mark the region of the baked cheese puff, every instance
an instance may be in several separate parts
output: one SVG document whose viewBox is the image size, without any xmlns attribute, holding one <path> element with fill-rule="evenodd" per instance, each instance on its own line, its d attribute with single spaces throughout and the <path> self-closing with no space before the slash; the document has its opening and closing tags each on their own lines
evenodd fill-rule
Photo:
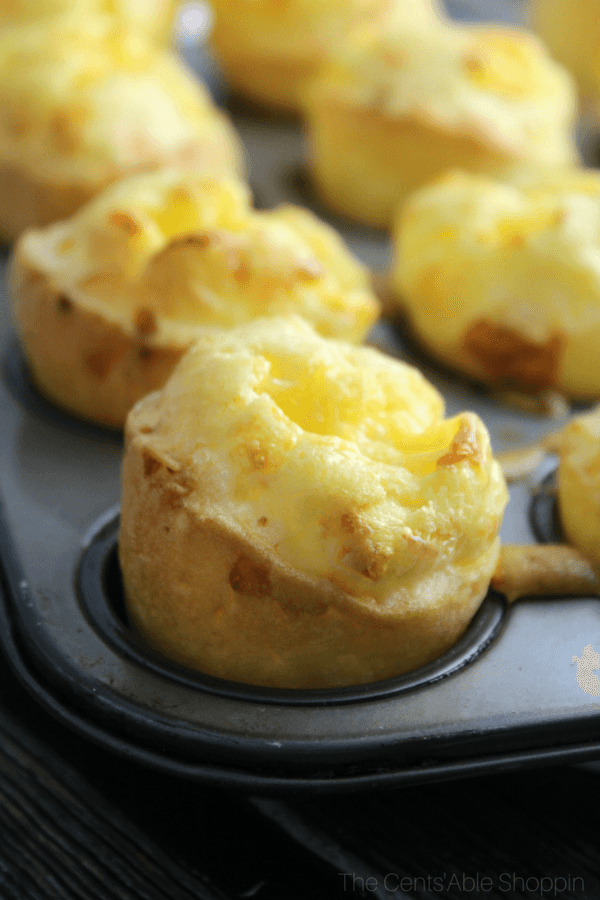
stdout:
<svg viewBox="0 0 600 900">
<path fill-rule="evenodd" d="M 392 278 L 399 308 L 404 311 L 418 340 L 443 362 L 495 386 L 511 386 L 534 391 L 554 389 L 573 399 L 600 398 L 600 371 L 598 364 L 600 329 L 600 173 L 593 170 L 575 169 L 566 172 L 546 173 L 513 185 L 462 172 L 451 173 L 411 197 L 399 214 L 396 231 L 396 253 Z"/>
<path fill-rule="evenodd" d="M 396 209 L 413 191 L 454 167 L 502 178 L 528 165 L 565 166 L 578 160 L 572 134 L 577 105 L 575 88 L 569 73 L 551 59 L 541 43 L 528 32 L 497 26 L 458 26 L 438 23 L 437 27 L 408 29 L 391 14 L 366 27 L 354 30 L 337 47 L 307 88 L 305 96 L 312 175 L 317 189 L 330 208 L 355 220 L 380 228 L 391 227 Z"/>
<path fill-rule="evenodd" d="M 416 369 L 371 349 L 320 337 L 304 319 L 261 319 L 228 331 L 205 333 L 182 359 L 161 391 L 145 396 L 127 417 L 119 552 L 129 618 L 139 633 L 165 656 L 204 673 L 239 682 L 285 688 L 325 688 L 371 682 L 404 673 L 438 657 L 459 639 L 485 596 L 499 554 L 498 531 L 508 496 L 501 471 L 492 457 L 486 429 L 476 415 L 466 412 L 446 420 L 441 396 Z"/>
<path fill-rule="evenodd" d="M 596 567 L 600 565 L 600 406 L 587 413 L 574 417 L 559 437 L 558 500 L 562 529 L 568 541 L 577 547 Z"/>
<path fill-rule="evenodd" d="M 547 44 L 554 58 L 561 62 L 575 76 L 582 98 L 597 108 L 600 103 L 600 5 L 597 0 L 532 0 L 532 21 L 536 31 Z"/>
<path fill-rule="evenodd" d="M 169 43 L 172 37 L 173 25 L 180 0 L 0 0 L 0 27 L 31 22 L 42 23 L 44 28 L 52 28 L 51 20 L 61 16 L 74 14 L 82 18 L 102 14 L 110 14 L 124 28 L 134 27 L 143 30 L 152 39 L 160 43 Z"/>
<path fill-rule="evenodd" d="M 315 72 L 349 26 L 362 27 L 364 22 L 391 4 L 389 0 L 288 0 L 282 3 L 275 0 L 213 0 L 215 19 L 211 41 L 224 72 L 232 86 L 241 94 L 260 104 L 289 112 L 300 112 L 302 87 L 307 78 Z M 436 0 L 391 0 L 401 16 L 410 21 L 433 21 L 440 16 Z"/>
<path fill-rule="evenodd" d="M 158 50 L 142 33 L 124 29 L 109 16 L 81 18 L 75 15 L 55 21 L 51 31 L 36 24 L 4 29 L 0 35 L 0 234 L 9 241 L 28 227 L 44 225 L 68 216 L 110 183 L 135 171 L 155 168 L 168 164 L 191 168 L 211 167 L 220 172 L 243 170 L 241 144 L 230 122 L 214 107 L 207 92 L 170 50 Z"/>
<path fill-rule="evenodd" d="M 27 230 L 16 245 L 11 270 L 11 289 L 14 319 L 34 380 L 45 395 L 77 415 L 120 428 L 130 407 L 144 394 L 161 386 L 177 360 L 204 327 L 232 327 L 260 316 L 297 313 L 312 321 L 321 334 L 360 342 L 379 315 L 379 305 L 370 288 L 368 271 L 351 255 L 338 235 L 309 212 L 289 205 L 261 213 L 251 207 L 249 189 L 240 179 L 170 169 L 135 175 L 111 186 L 71 218 L 43 229 Z"/>
</svg>

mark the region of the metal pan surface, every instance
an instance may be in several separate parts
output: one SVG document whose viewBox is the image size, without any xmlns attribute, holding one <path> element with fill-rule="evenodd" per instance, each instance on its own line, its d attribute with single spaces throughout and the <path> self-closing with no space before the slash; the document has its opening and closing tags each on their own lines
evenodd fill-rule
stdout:
<svg viewBox="0 0 600 900">
<path fill-rule="evenodd" d="M 257 790 L 346 790 L 455 777 L 566 759 L 580 760 L 600 757 L 600 704 L 578 687 L 574 659 L 587 644 L 600 644 L 600 608 L 597 599 L 519 601 L 509 608 L 491 593 L 461 642 L 440 660 L 406 676 L 361 688 L 332 691 L 274 691 L 233 684 L 186 671 L 149 652 L 137 642 L 127 623 L 116 555 L 122 441 L 119 434 L 78 421 L 49 404 L 32 385 L 9 319 L 5 254 L 1 262 L 0 371 L 0 557 L 3 570 L 0 639 L 16 673 L 36 698 L 66 724 L 113 751 L 189 778 Z M 277 122 L 232 105 L 231 110 L 249 153 L 251 182 L 259 204 L 268 207 L 286 201 L 311 206 L 339 229 L 353 251 L 375 269 L 384 269 L 389 260 L 389 243 L 383 235 L 332 218 L 316 205 L 305 179 L 301 131 L 293 122 Z M 504 406 L 492 395 L 441 370 L 418 353 L 398 328 L 380 323 L 371 338 L 391 354 L 402 354 L 418 363 L 446 397 L 449 414 L 471 408 L 485 420 L 496 452 L 526 446 L 562 423 Z M 501 537 L 509 543 L 531 543 L 556 537 L 551 491 L 538 489 L 555 465 L 550 459 L 531 479 L 513 485 Z"/>
</svg>

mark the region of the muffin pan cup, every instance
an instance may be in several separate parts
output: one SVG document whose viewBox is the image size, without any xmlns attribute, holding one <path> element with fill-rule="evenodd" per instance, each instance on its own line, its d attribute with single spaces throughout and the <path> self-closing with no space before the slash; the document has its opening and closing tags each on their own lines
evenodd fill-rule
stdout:
<svg viewBox="0 0 600 900">
<path fill-rule="evenodd" d="M 7 295 L 0 310 L 0 643 L 17 676 L 34 697 L 64 724 L 102 746 L 147 766 L 192 779 L 262 792 L 357 790 L 459 777 L 531 765 L 600 758 L 600 699 L 581 691 L 574 659 L 587 645 L 600 646 L 600 604 L 597 598 L 519 600 L 510 607 L 491 591 L 462 640 L 444 657 L 410 674 L 370 685 L 323 691 L 274 690 L 235 684 L 186 670 L 150 651 L 128 626 L 117 554 L 122 435 L 77 420 L 44 399 L 32 384 L 10 321 Z M 448 416 L 469 409 L 479 414 L 489 429 L 495 451 L 513 450 L 534 442 L 564 423 L 502 406 L 496 397 L 437 367 L 418 352 L 397 327 L 380 322 L 370 341 L 393 355 L 415 361 L 446 398 Z M 293 122 L 273 120 L 237 105 L 235 120 L 248 151 L 249 175 L 258 206 L 270 207 L 284 201 L 316 207 L 306 180 L 301 128 Z M 516 544 L 556 540 L 560 533 L 549 480 L 555 461 L 548 458 L 532 478 L 512 485 L 501 539 Z M 389 242 L 382 234 L 327 216 L 356 254 L 378 271 L 389 263 Z M 4 286 L 7 257 L 3 254 L 0 279 Z"/>
</svg>

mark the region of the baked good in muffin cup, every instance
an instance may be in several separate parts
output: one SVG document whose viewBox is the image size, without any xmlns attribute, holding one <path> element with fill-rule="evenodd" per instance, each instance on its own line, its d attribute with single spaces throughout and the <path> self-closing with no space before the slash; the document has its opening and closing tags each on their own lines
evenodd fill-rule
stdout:
<svg viewBox="0 0 600 900">
<path fill-rule="evenodd" d="M 296 313 L 312 322 L 321 334 L 361 342 L 379 315 L 379 304 L 371 289 L 368 270 L 354 258 L 335 231 L 307 211 L 287 204 L 271 211 L 255 211 L 247 185 L 237 178 L 169 169 L 133 176 L 111 186 L 71 218 L 45 228 L 28 230 L 16 244 L 11 267 L 11 296 L 14 321 L 34 379 L 41 392 L 71 412 L 100 423 L 121 427 L 130 408 L 143 394 L 160 387 L 178 359 L 205 327 L 231 327 L 261 316 Z"/>
<path fill-rule="evenodd" d="M 51 29 L 37 23 L 5 28 L 0 36 L 0 236 L 12 241 L 28 226 L 42 226 L 68 216 L 111 183 L 134 172 L 170 165 L 193 169 L 213 168 L 215 172 L 243 172 L 243 149 L 236 132 L 226 116 L 213 105 L 208 93 L 172 51 L 159 49 L 140 31 L 125 29 L 111 16 L 80 17 L 74 14 L 53 20 Z"/>
<path fill-rule="evenodd" d="M 210 41 L 230 85 L 240 94 L 261 105 L 281 111 L 299 113 L 302 107 L 303 82 L 315 73 L 347 29 L 353 26 L 363 27 L 363 23 L 393 4 L 406 21 L 428 23 L 437 21 L 441 14 L 435 0 L 377 0 L 287 0 L 281 3 L 270 0 L 213 0 L 215 19 Z"/>
<path fill-rule="evenodd" d="M 322 337 L 300 318 L 263 319 L 226 331 L 206 332 L 183 357 L 162 390 L 146 396 L 131 411 L 127 419 L 119 551 L 129 617 L 148 643 L 179 663 L 219 677 L 250 684 L 292 688 L 320 688 L 366 683 L 404 673 L 438 657 L 461 637 L 486 594 L 499 554 L 498 533 L 508 495 L 499 465 L 493 460 L 486 428 L 473 412 L 445 418 L 442 397 L 415 368 L 370 349 Z"/>
<path fill-rule="evenodd" d="M 453 167 L 506 179 L 527 166 L 564 167 L 579 160 L 572 133 L 578 104 L 574 85 L 567 71 L 553 61 L 539 40 L 525 31 L 492 25 L 462 26 L 441 23 L 434 27 L 408 29 L 392 10 L 364 28 L 357 28 L 338 44 L 304 93 L 312 177 L 320 196 L 331 209 L 347 217 L 379 228 L 391 228 L 397 208 L 411 193 Z"/>
<path fill-rule="evenodd" d="M 397 303 L 417 340 L 435 357 L 447 365 L 495 387 L 537 392 L 551 390 L 577 400 L 600 398 L 600 375 L 597 363 L 600 338 L 600 274 L 597 261 L 600 247 L 600 175 L 594 170 L 574 169 L 562 172 L 541 172 L 510 184 L 463 172 L 450 173 L 412 196 L 399 213 L 395 232 L 396 254 L 391 276 Z"/>
</svg>

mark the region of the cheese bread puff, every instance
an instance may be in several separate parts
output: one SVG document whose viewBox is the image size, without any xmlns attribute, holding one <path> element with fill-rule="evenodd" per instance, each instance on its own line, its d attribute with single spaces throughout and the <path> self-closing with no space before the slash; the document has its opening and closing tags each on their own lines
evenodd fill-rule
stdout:
<svg viewBox="0 0 600 900">
<path fill-rule="evenodd" d="M 499 553 L 498 532 L 508 494 L 498 465 L 492 458 L 486 428 L 472 412 L 445 419 L 442 398 L 416 369 L 373 350 L 318 336 L 309 324 L 295 318 L 258 320 L 230 331 L 206 333 L 184 356 L 161 391 L 147 396 L 132 410 L 127 420 L 119 551 L 129 617 L 137 630 L 165 656 L 208 674 L 244 683 L 289 688 L 323 688 L 371 682 L 407 672 L 441 655 L 462 635 L 486 593 Z"/>
<path fill-rule="evenodd" d="M 7 240 L 15 237 L 28 226 L 43 225 L 70 215 L 106 185 L 134 171 L 155 168 L 166 164 L 192 168 L 211 168 L 220 172 L 243 170 L 241 143 L 226 117 L 214 107 L 207 92 L 170 50 L 158 51 L 140 32 L 125 30 L 109 17 L 62 17 L 50 32 L 37 24 L 5 29 L 0 33 L 0 234 Z"/>
<path fill-rule="evenodd" d="M 561 524 L 566 538 L 584 553 L 596 567 L 600 566 L 600 406 L 588 413 L 575 417 L 561 433 L 559 445 L 558 496 Z"/>
<path fill-rule="evenodd" d="M 0 27 L 30 22 L 43 23 L 45 28 L 52 28 L 51 19 L 72 14 L 85 18 L 99 14 L 110 14 L 125 28 L 132 27 L 141 29 L 152 39 L 160 43 L 170 43 L 172 37 L 173 25 L 179 0 L 0 0 Z"/>
<path fill-rule="evenodd" d="M 535 29 L 547 44 L 554 58 L 561 62 L 575 76 L 582 98 L 596 107 L 597 112 L 600 101 L 600 0 L 532 0 L 532 18 Z"/>
<path fill-rule="evenodd" d="M 393 282 L 399 307 L 406 313 L 417 339 L 442 361 L 494 386 L 510 386 L 528 390 L 556 389 L 574 399 L 600 398 L 600 368 L 597 361 L 600 342 L 600 174 L 592 170 L 575 169 L 523 180 L 520 187 L 461 172 L 449 174 L 411 197 L 398 216 Z"/>
<path fill-rule="evenodd" d="M 338 47 L 307 88 L 305 97 L 313 179 L 320 194 L 332 209 L 355 220 L 381 228 L 391 227 L 396 208 L 412 192 L 452 167 L 503 177 L 530 164 L 563 167 L 578 160 L 572 133 L 577 104 L 574 84 L 565 70 L 551 59 L 537 38 L 523 31 L 495 26 L 444 26 L 406 30 L 389 15 L 369 27 L 354 30 Z"/>
<path fill-rule="evenodd" d="M 73 217 L 42 230 L 28 230 L 16 245 L 11 274 L 11 291 L 15 323 L 34 379 L 43 393 L 67 409 L 86 418 L 121 427 L 129 408 L 145 393 L 160 387 L 177 360 L 203 327 L 230 327 L 260 316 L 297 313 L 312 321 L 320 333 L 360 342 L 379 315 L 379 305 L 370 288 L 368 272 L 346 248 L 336 233 L 307 211 L 289 205 L 261 213 L 251 208 L 248 188 L 239 179 L 163 170 L 135 176 L 113 185 Z"/>
<path fill-rule="evenodd" d="M 246 0 L 214 0 L 215 20 L 211 41 L 228 80 L 239 93 L 261 104 L 281 110 L 297 112 L 301 109 L 302 88 L 306 79 L 314 73 L 347 28 L 365 21 L 390 4 L 389 0 Z M 437 21 L 439 14 L 436 0 L 391 0 L 401 15 L 408 21 L 424 22 Z"/>
</svg>

